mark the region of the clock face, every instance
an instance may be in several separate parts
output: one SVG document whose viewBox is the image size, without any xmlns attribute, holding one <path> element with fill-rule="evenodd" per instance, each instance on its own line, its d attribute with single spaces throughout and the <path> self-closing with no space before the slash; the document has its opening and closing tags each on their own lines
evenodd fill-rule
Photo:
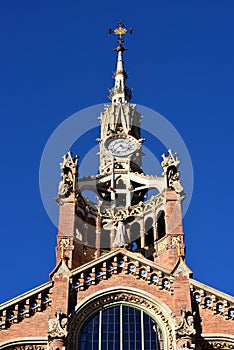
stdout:
<svg viewBox="0 0 234 350">
<path fill-rule="evenodd" d="M 117 156 L 127 156 L 134 152 L 136 149 L 136 147 L 133 141 L 132 141 L 127 138 L 117 138 L 111 141 L 110 141 L 107 147 L 108 151 Z"/>
</svg>

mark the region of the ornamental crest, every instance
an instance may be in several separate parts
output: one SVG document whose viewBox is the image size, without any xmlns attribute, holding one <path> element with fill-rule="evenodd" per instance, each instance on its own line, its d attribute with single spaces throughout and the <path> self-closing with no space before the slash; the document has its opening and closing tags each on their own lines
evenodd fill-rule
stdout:
<svg viewBox="0 0 234 350">
<path fill-rule="evenodd" d="M 63 314 L 61 310 L 57 310 L 55 314 L 56 318 L 50 319 L 48 321 L 49 325 L 48 336 L 49 340 L 55 339 L 56 338 L 60 338 L 67 337 L 68 332 L 67 331 L 67 317 Z"/>
<path fill-rule="evenodd" d="M 174 321 L 175 323 L 175 325 L 176 337 L 179 338 L 187 336 L 193 336 L 196 332 L 195 328 L 194 327 L 194 319 L 193 315 L 189 312 L 187 312 L 185 308 L 182 308 L 181 311 L 181 317 L 176 317 Z"/>
</svg>

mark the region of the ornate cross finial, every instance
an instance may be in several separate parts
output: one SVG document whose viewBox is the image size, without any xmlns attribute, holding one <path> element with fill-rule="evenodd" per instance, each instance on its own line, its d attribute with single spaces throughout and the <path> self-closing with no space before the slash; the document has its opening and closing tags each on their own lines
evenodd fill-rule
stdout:
<svg viewBox="0 0 234 350">
<path fill-rule="evenodd" d="M 60 240 L 60 244 L 61 258 L 60 256 L 61 260 L 65 260 L 66 259 L 66 255 L 65 251 L 68 249 L 69 245 L 69 238 L 63 238 Z"/>
<path fill-rule="evenodd" d="M 129 32 L 131 35 L 133 31 L 132 28 L 126 29 L 124 26 L 123 22 L 120 20 L 119 19 L 118 26 L 118 27 L 112 30 L 113 29 L 109 29 L 109 34 L 115 33 L 114 34 L 118 35 L 118 37 L 117 41 L 119 45 L 119 47 L 125 49 L 122 47 L 122 43 L 124 42 L 124 40 L 122 36 L 128 32 Z"/>
<path fill-rule="evenodd" d="M 177 251 L 178 257 L 179 257 L 183 256 L 181 254 L 181 239 L 179 236 L 177 239 Z"/>
</svg>

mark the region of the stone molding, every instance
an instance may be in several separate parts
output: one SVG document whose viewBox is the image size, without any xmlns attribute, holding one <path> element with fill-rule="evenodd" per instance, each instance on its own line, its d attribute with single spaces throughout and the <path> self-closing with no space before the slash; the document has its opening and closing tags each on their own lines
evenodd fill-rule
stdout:
<svg viewBox="0 0 234 350">
<path fill-rule="evenodd" d="M 47 341 L 46 337 L 39 337 L 35 338 L 29 337 L 24 337 L 20 339 L 13 339 L 0 344 L 0 349 L 3 350 L 47 350 Z"/>
<path fill-rule="evenodd" d="M 207 335 L 203 334 L 205 335 L 201 335 L 201 337 L 197 339 L 196 344 L 196 349 L 199 350 L 212 350 L 216 349 L 229 350 L 233 350 L 234 348 L 234 337 L 233 335 L 223 334 Z"/>
<path fill-rule="evenodd" d="M 101 280 L 109 278 L 113 275 L 118 274 L 132 275 L 137 279 L 141 279 L 145 281 L 145 283 L 154 285 L 161 290 L 163 289 L 172 295 L 174 292 L 173 282 L 174 284 L 174 277 L 169 272 L 169 270 L 158 268 L 158 265 L 144 258 L 140 258 L 126 250 L 118 248 L 115 252 L 108 253 L 102 257 L 92 261 L 92 264 L 89 263 L 73 271 L 70 281 L 76 284 L 76 290 L 79 292 L 83 290 L 87 290 L 91 285 L 97 285 Z"/>
<path fill-rule="evenodd" d="M 38 345 L 30 344 L 23 344 L 25 345 L 10 346 L 3 349 L 10 350 L 45 350 L 47 349 L 47 345 L 40 345 L 36 344 Z"/>
<path fill-rule="evenodd" d="M 119 303 L 125 303 L 130 305 L 137 306 L 150 312 L 151 316 L 155 318 L 162 327 L 163 327 L 166 346 L 168 350 L 174 350 L 174 338 L 172 328 L 172 324 L 171 320 L 164 310 L 163 306 L 158 305 L 155 301 L 151 299 L 146 296 L 142 296 L 135 291 L 131 290 L 120 291 L 122 290 L 114 290 L 112 291 L 102 291 L 102 294 L 92 298 L 88 300 L 77 308 L 76 313 L 73 317 L 69 327 L 68 345 L 67 350 L 75 349 L 76 337 L 80 330 L 82 326 L 83 322 L 89 318 L 93 314 L 99 310 L 109 305 Z"/>
</svg>

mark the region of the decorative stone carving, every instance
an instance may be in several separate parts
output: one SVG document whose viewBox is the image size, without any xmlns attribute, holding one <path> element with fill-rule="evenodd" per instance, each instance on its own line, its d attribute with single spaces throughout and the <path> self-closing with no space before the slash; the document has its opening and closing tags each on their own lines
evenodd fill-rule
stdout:
<svg viewBox="0 0 234 350">
<path fill-rule="evenodd" d="M 234 348 L 234 342 L 225 340 L 213 340 L 199 339 L 196 343 L 196 349 L 199 350 L 212 350 L 216 349 L 229 350 L 233 350 Z"/>
<path fill-rule="evenodd" d="M 178 340 L 176 345 L 177 350 L 188 350 L 195 349 L 195 344 L 192 343 L 192 339 L 190 338 L 183 338 Z"/>
<path fill-rule="evenodd" d="M 173 165 L 177 168 L 179 167 L 180 163 L 179 159 L 178 161 L 178 157 L 177 153 L 173 153 L 173 152 L 170 148 L 168 151 L 169 155 L 167 156 L 164 154 L 162 154 L 163 161 L 161 162 L 162 168 L 163 166 L 164 172 L 168 168 Z"/>
<path fill-rule="evenodd" d="M 50 319 L 48 321 L 49 325 L 48 336 L 49 340 L 52 340 L 58 338 L 62 338 L 67 337 L 68 332 L 67 331 L 67 324 L 68 320 L 66 316 L 63 314 L 61 310 L 57 310 L 55 314 L 56 318 Z"/>
<path fill-rule="evenodd" d="M 56 279 L 55 278 L 60 276 L 61 275 L 65 277 L 70 277 L 70 272 L 63 259 L 62 262 L 60 266 L 58 268 L 54 273 L 52 276 L 52 280 Z"/>
<path fill-rule="evenodd" d="M 175 325 L 176 337 L 178 338 L 186 336 L 193 336 L 196 332 L 195 328 L 194 327 L 194 319 L 193 315 L 189 312 L 187 312 L 185 308 L 182 308 L 181 311 L 181 317 L 176 317 L 174 321 L 175 321 Z"/>
<path fill-rule="evenodd" d="M 189 277 L 192 273 L 192 271 L 187 267 L 183 261 L 184 260 L 182 260 L 173 272 L 174 277 L 175 276 L 177 276 L 181 273 L 183 274 L 181 275 L 187 276 Z"/>
<path fill-rule="evenodd" d="M 114 213 L 112 209 L 108 208 L 103 209 L 102 213 L 101 213 L 103 217 L 110 218 L 113 223 L 113 225 L 116 225 L 118 221 L 124 220 L 130 217 L 130 216 L 134 216 L 141 217 L 155 209 L 161 206 L 163 203 L 164 198 L 162 194 L 158 194 L 160 195 L 154 196 L 148 201 L 144 202 L 140 202 L 136 205 L 127 207 L 122 209 L 120 209 Z"/>
<path fill-rule="evenodd" d="M 161 254 L 165 251 L 167 250 L 167 245 L 166 240 L 163 241 L 156 244 L 157 250 L 157 254 Z"/>
<path fill-rule="evenodd" d="M 66 258 L 66 253 L 65 253 L 66 251 L 73 250 L 74 248 L 74 246 L 70 244 L 70 238 L 61 238 L 59 244 L 59 248 L 58 248 L 61 252 L 61 258 L 62 260 L 65 256 Z"/>
<path fill-rule="evenodd" d="M 163 168 L 163 175 L 166 177 L 167 187 L 173 190 L 177 193 L 181 193 L 183 192 L 183 188 L 180 181 L 180 173 L 178 172 L 178 168 L 180 164 L 180 162 L 178 159 L 177 153 L 173 153 L 171 149 L 168 150 L 169 155 L 167 157 L 164 153 L 162 156 L 163 160 L 161 164 Z"/>
<path fill-rule="evenodd" d="M 78 156 L 73 157 L 72 159 L 72 154 L 69 150 L 68 154 L 63 156 L 63 162 L 59 164 L 62 171 L 61 175 L 62 179 L 59 184 L 58 197 L 61 198 L 65 198 L 69 197 L 71 193 L 75 190 L 76 185 L 77 169 L 78 160 Z"/>
<path fill-rule="evenodd" d="M 130 130 L 134 131 L 135 137 L 139 139 L 139 132 L 137 132 L 136 127 L 139 127 L 140 123 L 141 117 L 140 113 L 136 111 L 136 105 L 131 104 L 124 104 L 118 103 L 120 104 L 105 105 L 105 111 L 100 115 L 101 123 L 101 140 L 103 140 L 107 137 L 113 134 L 120 132 L 123 132 L 128 135 Z M 114 93 L 116 92 L 116 88 L 112 88 L 110 92 Z M 131 91 L 128 89 L 129 93 Z M 125 93 L 127 92 L 125 89 Z M 120 125 L 122 126 L 120 129 Z M 123 92 L 123 90 L 120 91 Z"/>
<path fill-rule="evenodd" d="M 180 177 L 180 173 L 178 172 L 174 172 L 171 168 L 168 173 L 168 183 L 170 188 L 174 190 L 175 190 L 176 193 L 180 193 L 183 192 L 183 188 L 181 184 Z"/>
<path fill-rule="evenodd" d="M 46 344 L 42 345 L 37 344 L 33 345 L 35 344 L 24 344 L 20 345 L 12 345 L 3 349 L 8 350 L 47 350 L 47 346 Z"/>
</svg>

